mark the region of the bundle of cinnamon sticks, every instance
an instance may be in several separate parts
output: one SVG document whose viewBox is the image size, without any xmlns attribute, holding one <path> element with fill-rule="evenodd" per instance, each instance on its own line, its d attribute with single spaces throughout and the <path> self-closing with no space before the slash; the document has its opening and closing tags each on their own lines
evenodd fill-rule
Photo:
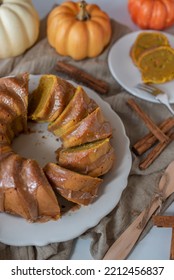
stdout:
<svg viewBox="0 0 174 280">
<path fill-rule="evenodd" d="M 158 125 L 155 124 L 151 119 L 139 106 L 133 99 L 129 99 L 127 102 L 130 107 L 135 111 L 144 122 L 147 127 L 150 131 L 149 133 L 139 140 L 133 145 L 132 150 L 135 154 L 139 156 L 151 149 L 150 151 L 142 162 L 140 163 L 139 168 L 143 170 L 144 170 L 150 166 L 154 161 L 168 145 L 173 139 L 174 141 L 174 133 L 172 129 L 173 129 L 174 125 L 174 118 L 168 118 Z"/>
</svg>

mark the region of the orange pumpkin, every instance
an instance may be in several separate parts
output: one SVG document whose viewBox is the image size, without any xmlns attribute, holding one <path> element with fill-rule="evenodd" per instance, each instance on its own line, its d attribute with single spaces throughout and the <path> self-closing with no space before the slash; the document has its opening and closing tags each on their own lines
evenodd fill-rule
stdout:
<svg viewBox="0 0 174 280">
<path fill-rule="evenodd" d="M 100 54 L 109 42 L 111 38 L 111 25 L 110 20 L 108 15 L 100 9 L 101 8 L 94 4 L 86 4 L 85 0 L 77 3 L 71 1 L 69 2 L 65 2 L 58 6 L 52 10 L 48 17 L 47 26 L 47 33 L 48 41 L 51 46 L 55 48 L 58 53 L 65 56 L 71 56 L 74 60 L 79 60 L 83 59 L 87 57 L 95 57 Z"/>
<path fill-rule="evenodd" d="M 128 9 L 132 19 L 134 23 L 138 25 L 140 28 L 145 29 L 150 29 L 161 30 L 166 28 L 174 24 L 174 0 L 128 0 Z"/>
</svg>

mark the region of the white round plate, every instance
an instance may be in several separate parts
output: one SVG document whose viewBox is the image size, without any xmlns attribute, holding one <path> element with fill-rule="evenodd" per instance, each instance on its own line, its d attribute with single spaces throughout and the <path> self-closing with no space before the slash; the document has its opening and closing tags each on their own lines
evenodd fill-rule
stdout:
<svg viewBox="0 0 174 280">
<path fill-rule="evenodd" d="M 129 147 L 129 140 L 127 136 L 122 122 L 118 116 L 107 103 L 102 100 L 95 92 L 85 87 L 84 88 L 88 95 L 93 98 L 102 109 L 106 118 L 110 121 L 113 131 L 112 144 L 116 152 L 116 163 L 110 172 L 104 176 L 104 180 L 100 188 L 100 192 L 99 196 L 91 205 L 79 208 L 78 210 L 69 212 L 65 214 L 57 221 L 50 221 L 46 223 L 30 223 L 22 218 L 13 216 L 5 213 L 0 213 L 0 241 L 6 244 L 19 246 L 28 245 L 35 245 L 42 246 L 54 242 L 60 242 L 69 240 L 78 237 L 88 229 L 94 226 L 115 207 L 118 202 L 123 191 L 127 185 L 127 180 L 130 170 L 132 161 L 131 154 Z M 19 137 L 14 140 L 13 147 L 15 151 L 24 156 L 36 159 L 42 166 L 50 161 L 55 161 L 55 155 L 54 151 L 59 148 L 61 143 L 50 133 L 46 129 L 46 124 L 38 124 L 34 126 L 34 131 L 28 135 L 21 134 Z M 35 76 L 31 75 L 29 89 L 31 90 L 35 88 L 38 83 L 40 76 Z"/>
<path fill-rule="evenodd" d="M 138 83 L 142 83 L 141 74 L 138 68 L 134 64 L 130 56 L 130 51 L 132 46 L 135 41 L 138 34 L 143 31 L 137 31 L 131 33 L 124 36 L 115 43 L 111 49 L 109 53 L 108 60 L 109 67 L 111 72 L 113 76 L 123 88 L 133 95 L 140 98 L 151 102 L 158 103 L 158 101 L 150 94 L 140 90 L 136 89 L 135 87 Z M 174 90 L 173 92 L 174 84 L 174 80 L 169 82 L 158 85 L 157 86 L 166 92 L 169 98 L 169 103 L 174 103 Z M 174 36 L 171 35 L 164 32 L 162 32 L 168 39 L 171 46 L 174 47 Z M 151 32 L 150 31 L 145 32 Z"/>
</svg>

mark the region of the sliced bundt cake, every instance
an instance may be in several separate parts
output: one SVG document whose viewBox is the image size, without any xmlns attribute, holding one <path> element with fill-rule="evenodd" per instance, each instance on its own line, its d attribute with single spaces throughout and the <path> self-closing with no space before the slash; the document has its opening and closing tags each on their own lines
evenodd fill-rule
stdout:
<svg viewBox="0 0 174 280">
<path fill-rule="evenodd" d="M 58 164 L 64 167 L 69 169 L 80 173 L 89 175 L 93 177 L 98 177 L 108 172 L 111 168 L 115 159 L 115 152 L 113 148 L 110 143 L 110 139 L 106 137 L 106 139 L 101 140 L 76 147 L 64 149 L 60 148 L 57 152 L 57 156 Z"/>
<path fill-rule="evenodd" d="M 74 95 L 60 116 L 53 122 L 48 126 L 49 131 L 53 132 L 56 136 L 60 136 L 66 132 L 69 128 L 73 126 L 80 121 L 98 107 L 98 106 L 95 101 L 88 97 L 88 96 L 82 87 L 78 86 Z"/>
<path fill-rule="evenodd" d="M 40 79 L 38 87 L 35 89 L 31 95 L 29 105 L 29 118 L 33 120 L 39 121 L 50 122 L 54 121 L 62 112 L 65 108 L 74 94 L 75 92 L 75 88 L 73 85 L 66 81 L 54 75 L 43 75 Z"/>
<path fill-rule="evenodd" d="M 112 129 L 110 123 L 105 118 L 100 107 L 98 107 L 90 114 L 81 121 L 71 128 L 59 138 L 61 139 L 64 148 L 72 147 L 92 142 L 109 137 L 112 133 Z"/>
<path fill-rule="evenodd" d="M 103 180 L 97 177 L 108 172 L 113 165 L 114 157 L 114 150 L 110 143 L 109 139 L 112 134 L 112 129 L 110 123 L 105 118 L 101 109 L 94 100 L 90 98 L 80 86 L 76 88 L 72 85 L 59 77 L 52 75 L 43 75 L 40 80 L 38 87 L 28 97 L 28 86 L 29 74 L 23 74 L 15 77 L 1 78 L 0 81 L 0 211 L 20 216 L 31 222 L 45 222 L 52 219 L 57 220 L 61 215 L 58 201 L 55 192 L 57 192 L 67 200 L 82 205 L 87 205 L 93 201 L 98 194 L 98 188 Z M 27 117 L 35 121 L 48 122 L 49 128 L 54 134 L 59 136 L 62 141 L 62 147 L 58 153 L 58 157 L 59 165 L 54 163 L 49 163 L 44 167 L 44 171 L 35 160 L 24 158 L 14 152 L 11 147 L 11 143 L 14 137 L 23 131 L 27 131 Z M 29 114 L 27 114 L 29 106 Z"/>
<path fill-rule="evenodd" d="M 71 201 L 80 205 L 87 205 L 93 201 L 97 196 L 98 192 L 98 189 L 102 181 L 102 179 L 96 178 L 89 176 L 80 174 L 69 170 L 59 166 L 59 165 L 53 163 L 49 163 L 44 167 L 44 171 L 50 183 L 55 190 L 65 198 L 69 201 Z"/>
</svg>

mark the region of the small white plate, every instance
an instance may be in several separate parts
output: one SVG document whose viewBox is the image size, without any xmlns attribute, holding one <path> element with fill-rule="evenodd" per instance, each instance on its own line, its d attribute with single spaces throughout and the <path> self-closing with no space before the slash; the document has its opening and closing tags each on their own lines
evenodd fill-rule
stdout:
<svg viewBox="0 0 174 280">
<path fill-rule="evenodd" d="M 101 190 L 98 198 L 90 205 L 68 213 L 63 215 L 62 218 L 57 221 L 51 221 L 42 224 L 38 223 L 29 223 L 21 218 L 10 215 L 4 213 L 0 213 L 0 241 L 6 244 L 19 246 L 30 245 L 35 245 L 42 246 L 54 242 L 60 242 L 69 240 L 78 237 L 88 229 L 94 226 L 117 205 L 117 204 L 123 191 L 127 185 L 127 180 L 130 170 L 132 162 L 131 153 L 129 147 L 129 140 L 125 133 L 125 129 L 122 122 L 116 113 L 111 108 L 108 103 L 104 102 L 95 92 L 85 87 L 84 88 L 89 96 L 93 98 L 102 109 L 106 118 L 110 121 L 113 131 L 112 144 L 115 149 L 116 155 L 116 161 L 114 166 L 110 172 L 104 176 L 104 181 L 100 189 Z M 21 134 L 19 137 L 14 140 L 13 147 L 17 152 L 23 156 L 37 159 L 41 166 L 45 165 L 48 161 L 55 161 L 55 156 L 54 151 L 59 148 L 61 143 L 50 133 L 46 130 L 47 124 L 38 124 L 33 127 L 33 132 L 28 135 Z M 31 90 L 35 88 L 39 80 L 40 76 L 35 76 L 31 75 L 29 88 Z"/>
<path fill-rule="evenodd" d="M 138 34 L 143 31 L 136 31 L 138 32 L 133 32 L 124 36 L 115 43 L 111 49 L 109 53 L 108 60 L 109 67 L 111 72 L 113 76 L 123 88 L 133 95 L 140 98 L 150 102 L 159 103 L 153 96 L 147 93 L 137 89 L 135 87 L 138 83 L 142 83 L 141 74 L 138 68 L 134 64 L 130 56 L 130 51 L 132 46 L 135 41 Z M 166 92 L 169 98 L 169 103 L 174 103 L 174 80 L 172 81 L 157 85 L 160 88 Z M 171 46 L 174 47 L 174 36 L 171 35 L 164 32 L 162 32 L 168 39 Z M 150 31 L 145 32 L 151 32 Z"/>
</svg>

